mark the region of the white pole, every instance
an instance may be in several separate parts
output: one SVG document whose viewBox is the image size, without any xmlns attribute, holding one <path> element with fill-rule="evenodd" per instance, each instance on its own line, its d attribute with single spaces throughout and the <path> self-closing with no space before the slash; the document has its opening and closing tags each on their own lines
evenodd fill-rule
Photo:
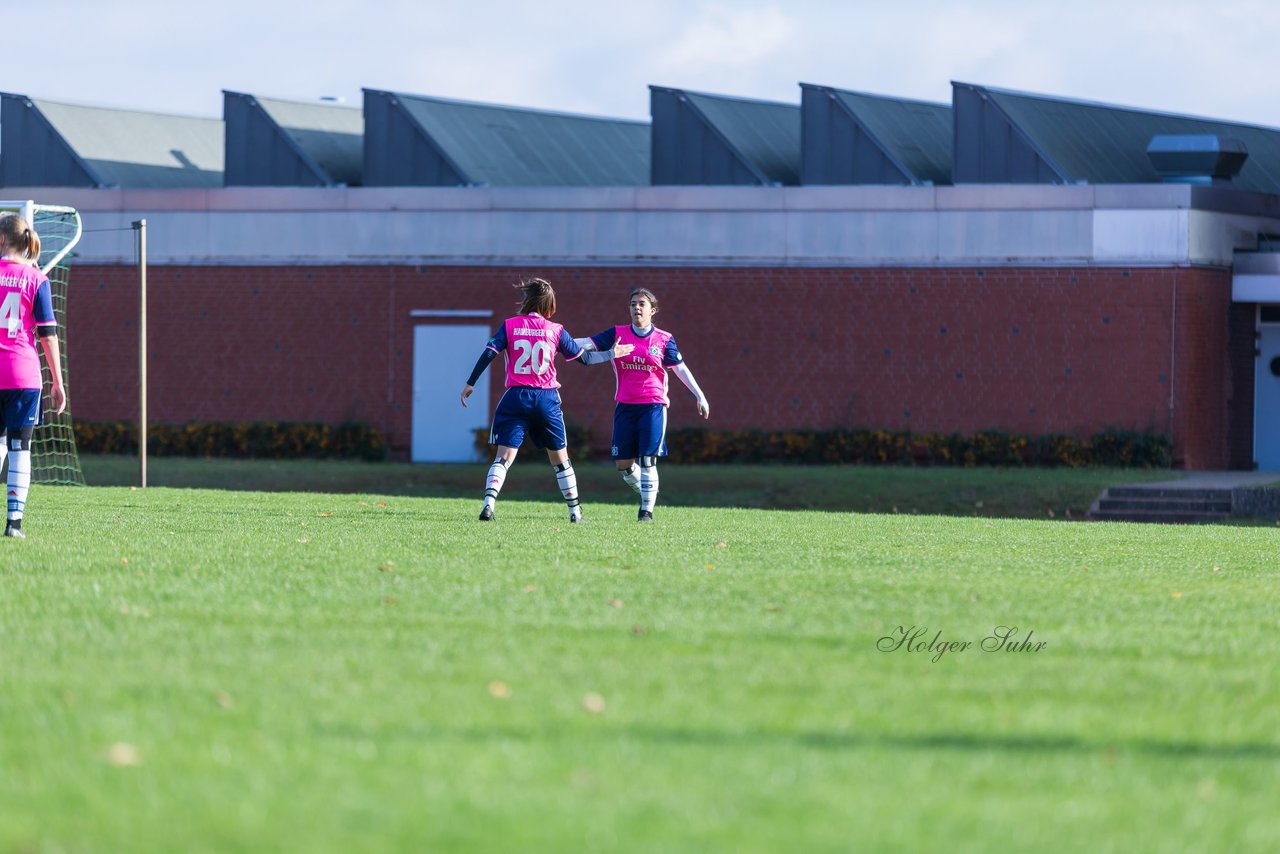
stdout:
<svg viewBox="0 0 1280 854">
<path fill-rule="evenodd" d="M 138 232 L 138 252 L 140 300 L 139 305 L 139 416 L 138 428 L 139 446 L 140 484 L 143 489 L 147 486 L 147 300 L 146 265 L 147 252 L 146 245 L 146 219 L 141 219 L 132 223 L 133 228 Z"/>
</svg>

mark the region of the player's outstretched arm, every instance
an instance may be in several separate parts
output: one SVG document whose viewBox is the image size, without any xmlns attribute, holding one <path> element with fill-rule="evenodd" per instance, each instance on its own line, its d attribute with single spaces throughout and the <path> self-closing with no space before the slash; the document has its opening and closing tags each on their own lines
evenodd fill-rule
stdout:
<svg viewBox="0 0 1280 854">
<path fill-rule="evenodd" d="M 672 370 L 681 381 L 696 397 L 698 413 L 705 419 L 709 418 L 710 407 L 706 397 L 698 385 L 692 373 L 684 362 L 674 365 Z"/>
<path fill-rule="evenodd" d="M 604 358 L 588 357 L 584 355 L 597 351 L 602 352 L 609 351 L 617 342 L 615 329 L 611 327 L 593 336 L 582 338 L 573 338 L 572 342 L 580 349 L 581 353 L 575 353 L 574 357 L 581 356 L 583 364 L 599 364 L 614 357 L 608 356 Z M 614 354 L 618 356 L 626 355 L 630 350 Z"/>
<path fill-rule="evenodd" d="M 599 335 L 580 339 L 573 338 L 566 330 L 561 331 L 560 352 L 568 360 L 578 360 L 585 365 L 601 364 L 612 359 L 628 355 L 633 351 L 634 345 L 617 343 L 612 329 Z"/>
<path fill-rule="evenodd" d="M 602 351 L 584 349 L 579 360 L 585 365 L 591 365 L 598 364 L 629 355 L 634 349 L 634 345 L 627 343 L 620 343 L 614 345 L 611 349 Z"/>
</svg>

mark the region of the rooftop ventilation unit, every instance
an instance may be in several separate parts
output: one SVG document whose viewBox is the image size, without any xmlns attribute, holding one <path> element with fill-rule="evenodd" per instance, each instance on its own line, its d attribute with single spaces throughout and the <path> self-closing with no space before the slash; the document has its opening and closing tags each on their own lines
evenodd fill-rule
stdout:
<svg viewBox="0 0 1280 854">
<path fill-rule="evenodd" d="M 1248 156 L 1246 145 L 1238 139 L 1213 135 L 1155 135 L 1147 146 L 1146 153 L 1153 166 L 1165 182 L 1213 185 L 1227 185 L 1240 172 Z"/>
</svg>

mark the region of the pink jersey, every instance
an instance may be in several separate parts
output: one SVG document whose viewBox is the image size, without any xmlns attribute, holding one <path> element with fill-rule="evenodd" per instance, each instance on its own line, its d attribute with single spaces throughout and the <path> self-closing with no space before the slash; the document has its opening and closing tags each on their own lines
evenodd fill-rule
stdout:
<svg viewBox="0 0 1280 854">
<path fill-rule="evenodd" d="M 41 369 L 35 342 L 36 327 L 56 325 L 50 302 L 47 277 L 37 268 L 24 263 L 0 258 L 0 372 L 0 389 L 40 389 L 42 385 Z"/>
<path fill-rule="evenodd" d="M 615 327 L 616 343 L 632 344 L 635 348 L 630 355 L 613 361 L 617 382 L 616 401 L 623 403 L 639 404 L 652 403 L 669 405 L 667 369 L 664 365 L 664 355 L 672 334 L 653 326 L 649 335 L 642 337 L 636 335 L 631 324 Z"/>
<path fill-rule="evenodd" d="M 556 353 L 565 349 L 562 339 L 568 337 L 560 324 L 552 322 L 535 313 L 508 318 L 504 321 L 503 330 L 506 339 L 500 341 L 496 336 L 489 346 L 503 353 L 506 367 L 506 387 L 559 388 L 555 364 Z M 573 358 L 580 354 L 580 349 L 568 338 L 569 349 L 578 351 L 574 353 L 565 352 L 566 356 Z"/>
</svg>

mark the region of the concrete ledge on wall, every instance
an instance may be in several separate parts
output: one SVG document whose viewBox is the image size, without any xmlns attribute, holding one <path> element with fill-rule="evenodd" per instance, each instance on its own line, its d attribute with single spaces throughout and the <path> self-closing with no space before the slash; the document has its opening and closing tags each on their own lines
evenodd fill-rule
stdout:
<svg viewBox="0 0 1280 854">
<path fill-rule="evenodd" d="M 82 212 L 87 232 L 76 252 L 83 263 L 133 264 L 132 220 L 148 219 L 151 264 L 274 265 L 364 264 L 605 266 L 609 265 L 839 267 L 913 267 L 1050 265 L 1230 266 L 1234 251 L 1254 248 L 1259 232 L 1280 233 L 1280 206 L 1273 197 L 1236 190 L 1205 194 L 1190 186 L 974 185 L 954 187 L 851 187 L 359 188 L 297 188 L 249 187 L 200 190 L 94 190 L 63 188 L 9 188 L 7 196 L 75 206 Z"/>
</svg>

